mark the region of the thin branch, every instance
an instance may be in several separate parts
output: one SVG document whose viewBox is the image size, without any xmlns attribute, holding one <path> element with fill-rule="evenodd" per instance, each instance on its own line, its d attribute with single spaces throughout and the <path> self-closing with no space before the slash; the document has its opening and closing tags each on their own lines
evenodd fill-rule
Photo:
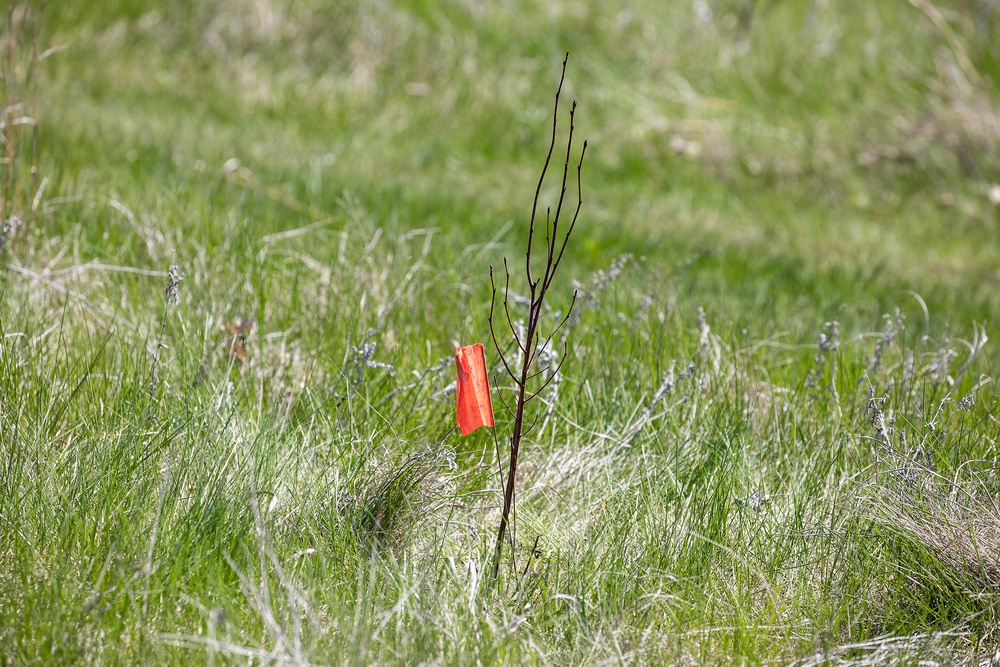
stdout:
<svg viewBox="0 0 1000 667">
<path fill-rule="evenodd" d="M 571 302 L 566 314 L 558 325 L 552 331 L 541 346 L 536 346 L 535 351 L 536 352 L 535 357 L 537 361 L 537 356 L 540 352 L 548 347 L 556 334 L 562 329 L 569 319 L 573 311 L 578 294 L 578 293 L 575 289 L 574 291 Z"/>
<path fill-rule="evenodd" d="M 565 346 L 564 349 L 564 358 L 558 362 L 555 369 L 544 382 L 542 386 L 539 388 L 527 398 L 528 401 L 532 400 L 538 396 L 543 390 L 549 386 L 561 369 L 566 360 L 565 353 Z"/>
<path fill-rule="evenodd" d="M 510 329 L 518 346 L 524 354 L 527 354 L 527 349 L 521 341 L 513 324 L 509 309 L 509 296 L 510 274 L 507 263 L 506 256 L 504 259 L 504 263 L 506 275 L 506 281 L 503 302 L 507 320 Z"/>
<path fill-rule="evenodd" d="M 493 269 L 491 264 L 490 269 L 490 275 L 492 291 L 493 295 L 491 301 L 491 307 L 488 321 L 491 334 L 498 354 L 504 367 L 511 378 L 516 382 L 517 378 L 511 369 L 502 351 L 496 335 L 493 319 L 494 309 L 497 293 L 493 279 Z"/>
<path fill-rule="evenodd" d="M 562 66 L 562 72 L 555 96 L 552 129 L 550 145 L 536 189 L 533 202 L 529 228 L 529 233 L 526 256 L 526 273 L 529 283 L 533 283 L 531 274 L 530 257 L 533 239 L 534 227 L 538 202 L 540 198 L 541 190 L 554 148 L 556 139 L 558 109 L 561 91 L 564 82 L 569 53 L 566 52 Z"/>
<path fill-rule="evenodd" d="M 543 282 L 546 286 L 551 282 L 554 269 L 552 265 L 552 258 L 554 254 L 558 225 L 567 189 L 567 185 L 572 148 L 573 135 L 575 127 L 574 122 L 577 104 L 575 100 L 572 103 L 570 113 L 570 123 L 564 167 L 561 183 L 560 193 L 557 201 L 556 212 L 552 224 L 552 240 L 551 244 L 548 248 L 549 267 L 547 267 L 546 276 Z"/>
<path fill-rule="evenodd" d="M 540 376 L 548 370 L 549 366 L 545 366 L 533 372 L 528 376 L 528 380 L 530 381 Z"/>
<path fill-rule="evenodd" d="M 537 423 L 538 419 L 537 413 L 532 420 L 531 424 L 525 429 L 522 435 L 526 435 L 532 431 L 535 427 Z"/>
<path fill-rule="evenodd" d="M 510 408 L 503 397 L 503 392 L 498 390 L 497 394 L 501 401 L 501 402 L 508 413 L 513 419 L 514 413 Z M 496 379 L 494 378 L 495 385 L 497 385 Z"/>
<path fill-rule="evenodd" d="M 497 457 L 498 471 L 498 475 L 504 488 L 506 487 L 506 482 L 503 473 L 501 462 L 501 457 L 499 447 L 499 441 L 496 436 L 496 430 L 491 430 L 494 440 L 495 450 Z"/>
<path fill-rule="evenodd" d="M 561 248 L 555 260 L 553 270 L 553 274 L 560 263 L 571 233 L 574 229 L 583 203 L 582 196 L 581 175 L 584 159 L 588 145 L 587 139 L 583 144 L 579 162 L 577 167 L 578 185 L 578 200 L 576 209 L 570 225 L 567 231 Z"/>
</svg>

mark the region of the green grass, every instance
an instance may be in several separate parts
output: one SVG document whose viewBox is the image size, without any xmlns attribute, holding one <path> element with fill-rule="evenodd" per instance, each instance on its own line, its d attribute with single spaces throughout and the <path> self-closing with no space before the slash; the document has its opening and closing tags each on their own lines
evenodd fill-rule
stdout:
<svg viewBox="0 0 1000 667">
<path fill-rule="evenodd" d="M 4 163 L 3 211 L 24 223 L 3 241 L 0 280 L 0 652 L 7 664 L 259 664 L 908 664 L 970 661 L 997 651 L 1000 529 L 994 342 L 990 341 L 1000 308 L 1000 208 L 987 195 L 1000 181 L 1000 10 L 989 2 L 763 3 L 746 25 L 737 0 L 707 4 L 714 17 L 702 21 L 690 2 L 508 3 L 162 2 L 100 1 L 18 6 L 41 26 L 37 91 L 26 73 L 31 49 L 4 56 L 5 105 L 37 99 L 37 177 L 25 167 L 31 132 L 14 133 L 23 160 Z M 579 101 L 576 134 L 590 141 L 583 179 L 583 213 L 550 298 L 552 323 L 580 288 L 560 383 L 528 408 L 540 423 L 522 445 L 515 544 L 495 586 L 488 579 L 502 496 L 493 437 L 483 430 L 461 440 L 452 428 L 455 344 L 488 343 L 489 265 L 521 267 L 531 197 L 549 138 L 552 98 L 564 51 L 571 51 L 566 93 Z M 225 328 L 253 318 L 243 358 Z M 163 293 L 173 265 L 183 274 L 174 304 Z M 511 424 L 495 397 L 500 445 Z M 512 290 L 527 292 L 516 270 Z"/>
</svg>

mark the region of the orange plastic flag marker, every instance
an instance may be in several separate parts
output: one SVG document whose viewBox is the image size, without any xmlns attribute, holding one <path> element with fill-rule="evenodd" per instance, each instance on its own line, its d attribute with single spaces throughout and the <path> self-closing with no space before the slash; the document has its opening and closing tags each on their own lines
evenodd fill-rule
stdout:
<svg viewBox="0 0 1000 667">
<path fill-rule="evenodd" d="M 476 344 L 460 347 L 456 353 L 457 379 L 457 423 L 464 437 L 481 426 L 494 427 L 494 418 L 486 370 L 483 344 Z"/>
</svg>

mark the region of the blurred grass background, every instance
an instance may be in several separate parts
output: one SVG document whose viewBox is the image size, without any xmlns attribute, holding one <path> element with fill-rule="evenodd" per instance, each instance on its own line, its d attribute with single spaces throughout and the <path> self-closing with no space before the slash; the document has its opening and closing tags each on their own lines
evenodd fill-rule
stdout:
<svg viewBox="0 0 1000 667">
<path fill-rule="evenodd" d="M 750 307 L 764 309 L 785 325 L 804 308 L 830 314 L 845 306 L 867 322 L 888 307 L 879 297 L 908 289 L 920 293 L 935 312 L 961 306 L 963 321 L 997 308 L 997 209 L 987 192 L 1000 179 L 1000 125 L 992 83 L 997 75 L 996 7 L 987 1 L 938 6 L 898 3 L 705 3 L 506 4 L 442 3 L 338 5 L 334 3 L 162 3 L 148 12 L 144 3 L 65 3 L 47 8 L 46 41 L 67 48 L 47 62 L 41 122 L 56 174 L 99 198 L 140 179 L 142 198 L 125 204 L 143 210 L 190 182 L 201 186 L 233 158 L 259 180 L 318 210 L 335 212 L 346 190 L 377 216 L 404 228 L 440 226 L 439 241 L 456 249 L 488 240 L 507 222 L 522 223 L 545 136 L 553 82 L 563 50 L 574 53 L 567 92 L 581 103 L 580 127 L 592 146 L 586 189 L 589 216 L 576 257 L 595 269 L 622 252 L 651 256 L 668 265 L 710 250 L 696 291 L 722 296 L 734 321 Z M 288 209 L 250 220 L 264 234 L 309 219 Z M 792 279 L 795 290 L 771 289 Z"/>
</svg>

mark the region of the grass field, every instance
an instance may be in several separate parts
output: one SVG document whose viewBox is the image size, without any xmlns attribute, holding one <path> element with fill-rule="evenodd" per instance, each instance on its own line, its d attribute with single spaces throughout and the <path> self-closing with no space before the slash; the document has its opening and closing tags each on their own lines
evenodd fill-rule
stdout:
<svg viewBox="0 0 1000 667">
<path fill-rule="evenodd" d="M 832 665 L 1000 664 L 1000 499 L 995 334 L 1000 305 L 1000 10 L 996 0 L 503 2 L 214 0 L 13 2 L 4 22 L 0 306 L 0 653 L 7 664 L 679 664 Z M 576 137 L 590 140 L 582 180 L 583 209 L 541 319 L 554 327 L 578 291 L 575 311 L 551 349 L 564 364 L 526 408 L 537 424 L 522 443 L 514 532 L 496 582 L 490 577 L 510 419 L 498 399 L 512 397 L 489 334 L 490 266 L 512 265 L 512 292 L 523 296 L 528 217 L 551 131 L 553 98 L 564 53 L 570 51 L 563 103 L 577 99 Z M 455 433 L 455 346 L 483 341 L 495 378 L 496 432 Z M 565 145 L 565 105 L 557 145 Z M 550 179 L 542 203 L 558 194 Z"/>
</svg>

